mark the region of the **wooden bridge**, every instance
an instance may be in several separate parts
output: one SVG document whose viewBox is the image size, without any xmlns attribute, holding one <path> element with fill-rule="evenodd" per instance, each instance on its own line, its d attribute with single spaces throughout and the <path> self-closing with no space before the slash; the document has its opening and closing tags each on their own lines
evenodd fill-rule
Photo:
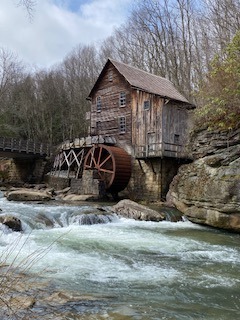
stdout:
<svg viewBox="0 0 240 320">
<path fill-rule="evenodd" d="M 48 145 L 42 143 L 38 143 L 34 141 L 30 140 L 25 140 L 13 138 L 4 137 L 0 137 L 0 157 L 9 158 L 38 158 L 45 157 L 49 155 L 50 155 L 50 149 Z"/>
</svg>

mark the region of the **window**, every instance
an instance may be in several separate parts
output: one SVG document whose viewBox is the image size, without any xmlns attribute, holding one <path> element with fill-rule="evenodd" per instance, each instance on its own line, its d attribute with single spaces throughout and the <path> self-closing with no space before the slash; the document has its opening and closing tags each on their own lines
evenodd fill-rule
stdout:
<svg viewBox="0 0 240 320">
<path fill-rule="evenodd" d="M 148 140 L 148 152 L 151 153 L 156 151 L 156 136 L 155 132 L 150 132 L 150 134 L 149 132 L 147 136 Z"/>
<path fill-rule="evenodd" d="M 125 133 L 126 131 L 126 118 L 125 116 L 121 116 L 120 118 L 119 116 L 119 133 Z"/>
<path fill-rule="evenodd" d="M 150 108 L 150 102 L 151 101 L 147 100 L 145 101 L 144 102 L 144 107 L 143 105 L 144 110 L 149 110 Z"/>
<path fill-rule="evenodd" d="M 119 99 L 119 105 L 120 107 L 124 107 L 126 104 L 126 93 L 124 92 L 120 92 Z"/>
<path fill-rule="evenodd" d="M 97 121 L 96 124 L 96 130 L 99 131 L 101 130 L 101 121 Z"/>
<path fill-rule="evenodd" d="M 108 74 L 108 78 L 109 82 L 112 82 L 113 80 L 113 72 L 111 69 Z"/>
<path fill-rule="evenodd" d="M 174 134 L 174 144 L 179 144 L 180 140 L 180 135 L 178 134 Z"/>
<path fill-rule="evenodd" d="M 99 95 L 96 100 L 97 110 L 97 112 L 100 112 L 102 107 L 101 101 L 101 97 Z"/>
</svg>

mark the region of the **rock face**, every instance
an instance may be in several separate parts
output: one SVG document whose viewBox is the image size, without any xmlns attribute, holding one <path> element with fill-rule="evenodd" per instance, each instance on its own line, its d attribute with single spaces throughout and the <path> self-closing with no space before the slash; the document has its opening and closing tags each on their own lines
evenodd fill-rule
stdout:
<svg viewBox="0 0 240 320">
<path fill-rule="evenodd" d="M 195 136 L 191 146 L 193 158 L 193 163 L 182 166 L 170 185 L 170 189 L 167 195 L 167 202 L 183 212 L 191 221 L 219 228 L 240 232 L 240 130 L 231 133 L 225 132 L 215 132 L 211 133 L 204 131 L 200 132 Z"/>
</svg>

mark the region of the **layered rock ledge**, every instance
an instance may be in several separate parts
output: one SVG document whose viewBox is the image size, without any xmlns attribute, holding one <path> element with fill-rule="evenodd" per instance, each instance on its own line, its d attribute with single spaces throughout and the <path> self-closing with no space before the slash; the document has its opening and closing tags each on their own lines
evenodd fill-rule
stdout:
<svg viewBox="0 0 240 320">
<path fill-rule="evenodd" d="M 211 132 L 203 131 L 194 136 L 191 148 L 194 161 L 190 164 L 184 165 L 180 168 L 178 173 L 174 178 L 170 186 L 170 189 L 167 195 L 167 202 L 181 211 L 193 222 L 194 222 L 232 231 L 240 232 L 240 130 L 233 132 Z"/>
</svg>

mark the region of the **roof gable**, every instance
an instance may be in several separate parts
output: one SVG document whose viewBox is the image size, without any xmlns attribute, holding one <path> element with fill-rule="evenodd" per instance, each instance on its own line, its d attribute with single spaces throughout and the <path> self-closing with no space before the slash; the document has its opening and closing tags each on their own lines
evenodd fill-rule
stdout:
<svg viewBox="0 0 240 320">
<path fill-rule="evenodd" d="M 121 62 L 116 61 L 112 59 L 108 59 L 94 86 L 93 87 L 88 97 L 89 98 L 91 97 L 94 90 L 101 80 L 103 75 L 110 62 L 132 87 L 170 99 L 183 102 L 189 104 L 188 100 L 175 88 L 172 82 L 165 78 L 151 74 L 147 72 L 131 66 Z"/>
</svg>

